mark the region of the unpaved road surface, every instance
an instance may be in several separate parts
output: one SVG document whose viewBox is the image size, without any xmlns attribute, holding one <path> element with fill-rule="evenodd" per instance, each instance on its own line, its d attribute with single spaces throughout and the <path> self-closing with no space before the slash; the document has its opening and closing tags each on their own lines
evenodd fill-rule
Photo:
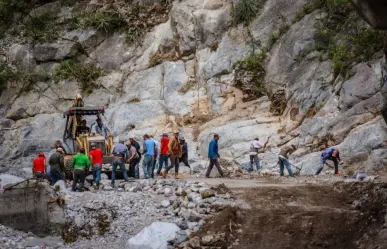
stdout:
<svg viewBox="0 0 387 249">
<path fill-rule="evenodd" d="M 295 179 L 274 180 L 261 179 L 243 180 L 221 179 L 204 179 L 209 184 L 215 184 L 223 183 L 229 188 L 230 194 L 250 204 L 251 209 L 242 209 L 237 207 L 227 208 L 220 208 L 219 213 L 208 220 L 201 230 L 191 236 L 191 241 L 201 241 L 201 246 L 208 248 L 237 248 L 244 249 L 319 248 L 349 249 L 356 248 L 363 249 L 387 248 L 387 233 L 385 221 L 387 206 L 387 183 L 366 183 L 337 181 L 327 184 L 327 179 L 311 183 L 309 179 Z M 188 241 L 187 248 L 193 248 Z M 208 238 L 213 238 L 210 242 Z"/>
</svg>

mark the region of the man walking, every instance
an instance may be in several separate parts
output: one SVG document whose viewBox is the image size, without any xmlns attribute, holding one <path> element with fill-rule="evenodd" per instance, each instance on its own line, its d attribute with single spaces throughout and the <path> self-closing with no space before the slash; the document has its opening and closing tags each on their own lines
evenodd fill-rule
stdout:
<svg viewBox="0 0 387 249">
<path fill-rule="evenodd" d="M 136 141 L 134 136 L 132 135 L 131 135 L 129 140 L 132 147 L 133 145 L 136 149 L 139 157 L 138 156 L 138 161 L 136 165 L 135 166 L 135 178 L 138 179 L 140 178 L 139 165 L 142 156 L 140 150 L 141 149 L 139 143 Z"/>
<path fill-rule="evenodd" d="M 163 168 L 164 166 L 165 172 L 168 170 L 168 161 L 169 153 L 168 145 L 170 140 L 167 134 L 168 133 L 163 133 L 162 138 L 160 142 L 160 153 L 159 166 L 157 172 L 158 175 L 160 175 L 161 171 Z"/>
<path fill-rule="evenodd" d="M 183 162 L 186 167 L 190 168 L 190 173 L 192 173 L 191 170 L 191 168 L 188 161 L 188 146 L 186 142 L 185 143 L 185 138 L 183 137 L 181 137 L 179 138 L 182 152 L 182 155 L 180 159 L 179 158 L 179 162 Z"/>
<path fill-rule="evenodd" d="M 181 148 L 178 137 L 179 135 L 179 133 L 176 129 L 173 133 L 173 136 L 169 142 L 168 147 L 170 158 L 171 165 L 168 171 L 172 168 L 175 167 L 175 178 L 179 177 L 178 176 L 179 168 L 179 157 L 181 157 Z"/>
<path fill-rule="evenodd" d="M 76 191 L 77 189 L 81 192 L 83 192 L 83 188 L 86 175 L 90 167 L 90 162 L 89 158 L 85 155 L 85 150 L 84 148 L 80 148 L 79 153 L 74 156 L 72 160 L 73 170 L 74 168 L 73 175 L 74 177 L 72 187 L 72 191 Z M 77 188 L 77 185 L 78 181 L 79 183 L 79 188 Z"/>
<path fill-rule="evenodd" d="M 59 180 L 63 180 L 63 174 L 65 169 L 64 165 L 64 161 L 63 148 L 61 147 L 57 147 L 56 152 L 50 156 L 49 160 L 50 168 L 50 175 L 52 180 L 52 184 L 54 184 Z"/>
<path fill-rule="evenodd" d="M 152 178 L 153 163 L 155 159 L 156 144 L 155 143 L 150 137 L 148 134 L 145 134 L 143 138 L 144 138 L 144 146 L 143 144 L 144 152 L 143 166 L 144 174 L 146 179 Z"/>
<path fill-rule="evenodd" d="M 113 156 L 112 167 L 113 165 L 112 175 L 112 179 L 111 184 L 114 189 L 115 185 L 117 167 L 119 167 L 123 175 L 124 179 L 127 183 L 128 177 L 127 172 L 125 167 L 125 163 L 129 158 L 129 153 L 128 148 L 124 145 L 125 141 L 124 139 L 120 138 L 119 143 L 115 144 L 115 145 L 112 152 Z"/>
<path fill-rule="evenodd" d="M 269 140 L 269 137 L 268 140 L 264 143 L 263 144 L 260 140 L 259 142 L 259 138 L 256 138 L 251 142 L 249 155 L 250 157 L 250 163 L 248 171 L 251 172 L 255 169 L 253 169 L 253 164 L 255 161 L 256 169 L 258 172 L 261 168 L 260 163 L 258 156 L 258 152 L 260 148 L 266 148 L 266 146 Z"/>
<path fill-rule="evenodd" d="M 97 148 L 95 143 L 91 143 L 91 150 L 89 153 L 90 159 L 91 157 L 92 166 L 93 182 L 95 185 L 96 189 L 98 189 L 101 178 L 102 165 L 103 161 L 103 153 L 101 149 Z"/>
<path fill-rule="evenodd" d="M 139 162 L 139 155 L 136 149 L 136 147 L 130 144 L 128 145 L 130 157 L 128 161 L 130 165 L 129 168 L 129 174 L 128 174 L 130 178 L 135 178 L 136 168 L 136 167 Z"/>
<path fill-rule="evenodd" d="M 33 164 L 32 169 L 33 177 L 40 179 L 44 179 L 46 176 L 46 158 L 44 152 L 39 152 L 37 157 L 33 160 Z"/>
<path fill-rule="evenodd" d="M 330 148 L 322 152 L 321 157 L 321 161 L 320 168 L 317 170 L 316 175 L 319 175 L 323 169 L 324 166 L 327 160 L 329 160 L 333 161 L 335 169 L 335 175 L 339 175 L 340 174 L 338 169 L 339 165 L 339 161 L 341 161 L 340 156 L 340 154 L 338 150 L 334 148 Z"/>
<path fill-rule="evenodd" d="M 160 157 L 160 143 L 156 140 L 155 140 L 153 135 L 150 135 L 150 138 L 154 141 L 155 145 L 155 152 L 153 164 L 152 171 L 152 178 L 154 178 L 154 170 L 156 169 L 156 165 Z"/>
<path fill-rule="evenodd" d="M 291 165 L 288 159 L 288 156 L 293 153 L 296 149 L 295 145 L 291 144 L 293 145 L 287 145 L 281 148 L 281 150 L 279 154 L 279 160 L 280 172 L 280 176 L 284 176 L 284 169 L 286 166 L 289 176 L 293 177 L 292 168 L 291 170 Z"/>
<path fill-rule="evenodd" d="M 214 165 L 215 165 L 219 172 L 222 178 L 224 175 L 224 174 L 219 164 L 220 154 L 219 156 L 218 147 L 219 134 L 214 134 L 214 138 L 211 141 L 209 145 L 208 154 L 208 158 L 209 156 L 210 163 L 205 175 L 206 178 L 209 178 L 211 172 Z"/>
</svg>

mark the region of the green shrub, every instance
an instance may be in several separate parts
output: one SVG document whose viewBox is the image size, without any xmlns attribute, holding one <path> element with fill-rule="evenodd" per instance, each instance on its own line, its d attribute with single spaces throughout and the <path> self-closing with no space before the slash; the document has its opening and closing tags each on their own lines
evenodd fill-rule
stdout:
<svg viewBox="0 0 387 249">
<path fill-rule="evenodd" d="M 325 0 L 311 0 L 310 2 L 303 6 L 303 7 L 296 15 L 295 20 L 294 18 L 294 23 L 300 21 L 302 18 L 316 10 L 319 9 L 323 8 L 326 4 L 327 1 Z"/>
<path fill-rule="evenodd" d="M 265 2 L 265 0 L 239 0 L 235 5 L 232 12 L 232 16 L 233 18 L 234 24 L 238 24 L 243 23 L 247 25 L 255 18 L 260 11 L 263 6 Z"/>
<path fill-rule="evenodd" d="M 91 65 L 81 63 L 74 60 L 65 60 L 60 63 L 60 65 L 56 67 L 53 73 L 53 80 L 56 82 L 63 80 L 73 79 L 74 80 L 81 84 L 81 89 L 88 92 L 94 88 L 97 88 L 98 86 L 95 81 L 100 77 L 104 75 L 103 70 L 95 67 Z"/>
<path fill-rule="evenodd" d="M 83 29 L 91 27 L 97 29 L 95 30 L 113 31 L 121 28 L 126 26 L 126 24 L 125 20 L 121 17 L 119 13 L 115 11 L 102 11 L 98 12 L 84 12 L 79 15 L 75 20 L 76 24 L 75 24 L 77 28 L 81 28 Z"/>
<path fill-rule="evenodd" d="M 263 66 L 266 55 L 267 50 L 263 48 L 259 54 L 252 53 L 244 59 L 239 61 L 235 64 L 236 76 L 236 87 L 240 88 L 245 92 L 251 95 L 258 97 L 262 96 L 266 94 L 265 80 L 264 80 L 266 72 Z"/>
<path fill-rule="evenodd" d="M 128 44 L 129 45 L 135 45 L 137 46 L 140 42 L 141 39 L 143 35 L 141 31 L 138 27 L 130 27 L 126 32 L 126 41 Z"/>
<path fill-rule="evenodd" d="M 371 59 L 371 58 L 375 53 L 380 51 L 383 49 L 384 43 L 384 35 L 382 31 L 371 29 L 362 29 L 350 37 L 349 40 L 353 45 L 355 54 L 361 57 L 362 58 L 357 58 L 365 61 Z"/>
<path fill-rule="evenodd" d="M 56 14 L 56 10 L 48 10 L 43 13 L 39 13 L 39 16 L 33 12 L 28 17 L 23 25 L 24 32 L 24 36 L 29 37 L 35 41 L 42 42 L 48 42 L 57 39 L 58 35 L 58 28 L 56 24 L 56 20 L 57 16 Z"/>
<path fill-rule="evenodd" d="M 0 63 L 0 93 L 4 90 L 6 90 L 7 89 L 8 81 L 14 78 L 15 76 L 15 74 L 9 66 L 5 63 Z"/>
</svg>

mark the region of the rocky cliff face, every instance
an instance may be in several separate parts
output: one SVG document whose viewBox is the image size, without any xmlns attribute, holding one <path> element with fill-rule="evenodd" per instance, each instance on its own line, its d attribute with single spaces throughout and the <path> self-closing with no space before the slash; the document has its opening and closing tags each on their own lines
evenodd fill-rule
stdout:
<svg viewBox="0 0 387 249">
<path fill-rule="evenodd" d="M 220 133 L 220 150 L 224 158 L 243 167 L 247 165 L 250 141 L 256 137 L 265 139 L 270 135 L 269 149 L 261 155 L 263 167 L 270 169 L 276 166 L 278 152 L 281 146 L 291 143 L 299 147 L 290 160 L 303 167 L 302 174 L 315 173 L 322 148 L 333 146 L 339 147 L 344 161 L 343 168 L 367 167 L 368 171 L 382 168 L 387 162 L 387 127 L 379 113 L 382 52 L 381 32 L 372 31 L 360 18 L 346 1 L 293 0 L 257 1 L 246 0 L 120 1 L 87 1 L 36 1 L 22 9 L 2 3 L 2 8 L 14 11 L 3 29 L 7 31 L 1 41 L 2 54 L 1 58 L 0 143 L 1 164 L 12 172 L 29 165 L 29 157 L 37 150 L 46 150 L 53 141 L 61 138 L 65 121 L 61 113 L 70 107 L 77 91 L 82 92 L 86 105 L 107 106 L 106 122 L 115 135 L 127 136 L 134 134 L 140 138 L 144 133 L 159 134 L 177 125 L 188 142 L 192 164 L 197 168 L 206 164 L 207 145 L 213 133 Z"/>
</svg>

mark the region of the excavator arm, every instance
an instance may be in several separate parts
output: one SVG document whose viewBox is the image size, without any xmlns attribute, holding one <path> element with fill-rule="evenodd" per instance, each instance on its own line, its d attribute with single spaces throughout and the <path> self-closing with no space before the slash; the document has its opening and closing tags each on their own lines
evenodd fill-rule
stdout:
<svg viewBox="0 0 387 249">
<path fill-rule="evenodd" d="M 350 1 L 354 6 L 358 13 L 362 16 L 365 21 L 373 27 L 377 29 L 387 30 L 387 1 L 385 0 L 350 0 Z"/>
</svg>

